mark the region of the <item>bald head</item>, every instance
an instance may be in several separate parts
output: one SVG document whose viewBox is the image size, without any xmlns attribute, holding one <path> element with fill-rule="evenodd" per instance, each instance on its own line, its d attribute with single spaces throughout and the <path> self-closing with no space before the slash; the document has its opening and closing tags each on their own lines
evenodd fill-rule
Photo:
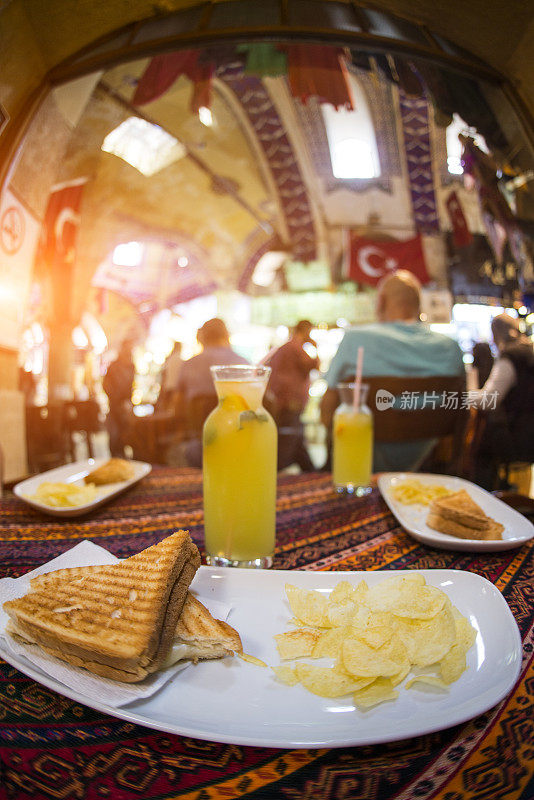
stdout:
<svg viewBox="0 0 534 800">
<path fill-rule="evenodd" d="M 376 311 L 378 319 L 382 322 L 392 322 L 399 321 L 411 322 L 419 320 L 420 310 L 420 301 L 421 285 L 415 276 L 407 270 L 399 270 L 384 278 L 379 284 L 378 289 Z"/>
</svg>

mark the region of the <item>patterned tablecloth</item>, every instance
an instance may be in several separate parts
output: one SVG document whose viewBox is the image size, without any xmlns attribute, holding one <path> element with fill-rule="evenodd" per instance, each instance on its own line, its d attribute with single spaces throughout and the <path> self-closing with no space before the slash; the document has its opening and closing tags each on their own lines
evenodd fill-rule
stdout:
<svg viewBox="0 0 534 800">
<path fill-rule="evenodd" d="M 525 800 L 534 798 L 534 748 L 532 647 L 534 590 L 533 544 L 499 553 L 468 553 L 432 549 L 417 542 L 402 530 L 375 489 L 369 498 L 339 498 L 332 490 L 328 474 L 315 474 L 281 477 L 278 502 L 276 568 L 319 570 L 390 570 L 412 568 L 449 568 L 474 571 L 493 582 L 503 593 L 517 621 L 523 641 L 524 657 L 521 675 L 511 694 L 500 704 L 475 719 L 442 732 L 374 747 L 310 750 L 283 750 L 229 745 L 164 734 L 102 714 L 56 694 L 0 661 L 0 798 L 81 798 L 123 800 L 186 798 L 193 800 L 230 800 L 234 798 L 298 800 L 467 800 Z M 162 539 L 177 528 L 187 528 L 201 549 L 203 543 L 201 478 L 197 471 L 157 468 L 136 487 L 86 518 L 70 520 L 41 516 L 13 498 L 0 501 L 0 575 L 15 577 L 56 556 L 82 539 L 89 539 L 124 558 Z"/>
</svg>

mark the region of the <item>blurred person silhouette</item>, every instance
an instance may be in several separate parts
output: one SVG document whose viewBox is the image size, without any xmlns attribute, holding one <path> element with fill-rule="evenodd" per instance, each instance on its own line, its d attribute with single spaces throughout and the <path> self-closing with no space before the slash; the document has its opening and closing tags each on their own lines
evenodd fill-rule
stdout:
<svg viewBox="0 0 534 800">
<path fill-rule="evenodd" d="M 265 405 L 274 418 L 278 429 L 278 471 L 296 463 L 303 472 L 314 471 L 315 467 L 306 448 L 303 422 L 301 416 L 308 401 L 311 371 L 319 368 L 319 357 L 309 355 L 303 347 L 307 344 L 316 345 L 311 335 L 313 324 L 308 320 L 301 320 L 296 325 L 289 340 L 266 358 L 265 362 L 272 370 L 266 392 Z"/>
<path fill-rule="evenodd" d="M 161 387 L 157 405 L 161 410 L 175 410 L 179 400 L 180 396 L 178 389 L 178 381 L 183 362 L 181 355 L 183 343 L 176 341 L 162 368 L 161 379 Z"/>
<path fill-rule="evenodd" d="M 494 362 L 494 357 L 489 343 L 484 341 L 475 343 L 472 348 L 473 362 L 472 361 L 473 366 L 477 371 L 477 386 L 479 389 L 483 387 L 490 375 Z"/>
<path fill-rule="evenodd" d="M 249 364 L 248 360 L 240 355 L 231 348 L 228 329 L 221 318 L 212 318 L 203 324 L 197 332 L 197 338 L 202 347 L 202 352 L 183 362 L 178 376 L 177 389 L 183 396 L 186 410 L 186 424 L 188 441 L 185 452 L 187 463 L 191 466 L 200 468 L 202 464 L 202 427 L 207 416 L 217 404 L 217 397 L 210 367 L 216 365 Z"/>
<path fill-rule="evenodd" d="M 132 357 L 133 342 L 127 339 L 122 342 L 116 359 L 110 364 L 104 377 L 102 384 L 109 401 L 109 412 L 106 419 L 106 426 L 108 431 L 110 452 L 113 457 L 124 457 L 127 431 L 129 426 L 129 419 L 132 409 L 132 402 L 131 398 L 135 369 Z"/>
<path fill-rule="evenodd" d="M 330 443 L 333 414 L 339 402 L 337 384 L 355 376 L 358 347 L 363 346 L 363 377 L 408 377 L 465 376 L 462 352 L 457 342 L 445 335 L 432 331 L 420 321 L 421 286 L 417 278 L 407 270 L 399 270 L 388 275 L 378 284 L 376 299 L 377 323 L 355 326 L 346 331 L 325 375 L 328 387 L 321 401 L 321 419 L 327 428 Z M 436 439 L 404 442 L 375 442 L 373 454 L 373 468 L 375 472 L 417 470 L 434 446 Z M 330 469 L 330 453 L 324 468 Z"/>
<path fill-rule="evenodd" d="M 508 465 L 514 462 L 534 463 L 534 350 L 532 342 L 521 330 L 519 320 L 505 313 L 494 316 L 491 325 L 493 338 L 499 353 L 488 378 L 480 390 L 468 393 L 470 405 L 482 412 L 483 421 L 475 458 L 474 481 L 490 492 L 498 487 L 500 465 Z M 502 488 L 507 488 L 506 479 Z"/>
<path fill-rule="evenodd" d="M 26 405 L 34 405 L 36 399 L 37 383 L 36 378 L 33 372 L 26 370 L 20 366 L 19 371 L 18 389 L 24 394 Z"/>
</svg>

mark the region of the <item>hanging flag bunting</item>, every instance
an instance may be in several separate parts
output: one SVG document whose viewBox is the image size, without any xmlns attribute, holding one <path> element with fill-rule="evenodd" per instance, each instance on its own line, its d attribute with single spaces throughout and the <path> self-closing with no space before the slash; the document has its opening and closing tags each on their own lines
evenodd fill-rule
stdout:
<svg viewBox="0 0 534 800">
<path fill-rule="evenodd" d="M 288 77 L 291 94 L 305 102 L 311 97 L 317 97 L 320 101 L 332 104 L 335 108 L 344 107 L 354 111 L 354 104 L 350 88 L 350 81 L 344 55 L 344 51 L 340 48 L 306 44 L 304 45 L 290 45 L 279 48 L 286 51 L 288 56 Z"/>
<path fill-rule="evenodd" d="M 360 283 L 376 286 L 382 278 L 398 269 L 406 269 L 415 275 L 422 284 L 428 283 L 430 279 L 427 270 L 420 235 L 405 241 L 378 241 L 360 236 L 349 230 L 348 239 L 347 278 Z"/>
<path fill-rule="evenodd" d="M 287 75 L 287 55 L 283 53 L 272 43 L 259 42 L 259 43 L 244 44 L 236 46 L 236 52 L 245 54 L 245 59 L 244 74 L 259 77 L 278 77 Z"/>
<path fill-rule="evenodd" d="M 197 113 L 200 106 L 210 108 L 211 102 L 211 89 L 215 62 L 207 58 L 198 50 L 183 50 L 178 52 L 156 56 L 151 60 L 139 81 L 132 101 L 133 105 L 140 106 L 155 101 L 169 90 L 176 80 L 183 75 L 193 83 L 193 90 L 190 102 L 190 109 L 193 113 Z"/>
<path fill-rule="evenodd" d="M 458 248 L 468 246 L 472 241 L 472 235 L 468 228 L 464 213 L 457 195 L 453 190 L 448 196 L 445 204 L 452 224 L 453 238 L 454 246 Z"/>
</svg>

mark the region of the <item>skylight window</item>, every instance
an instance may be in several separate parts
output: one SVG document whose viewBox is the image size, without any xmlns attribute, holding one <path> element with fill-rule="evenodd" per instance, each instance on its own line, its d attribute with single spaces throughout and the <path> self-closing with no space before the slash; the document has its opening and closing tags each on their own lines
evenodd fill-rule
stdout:
<svg viewBox="0 0 534 800">
<path fill-rule="evenodd" d="M 120 157 L 147 177 L 151 176 L 170 164 L 183 157 L 186 153 L 184 146 L 174 137 L 158 126 L 138 117 L 130 117 L 113 130 L 104 140 L 101 149 Z"/>
<path fill-rule="evenodd" d="M 114 248 L 112 258 L 113 263 L 117 266 L 135 267 L 141 263 L 143 256 L 143 246 L 140 242 L 132 241 L 131 242 L 121 243 Z"/>
<path fill-rule="evenodd" d="M 447 126 L 446 133 L 447 163 L 449 173 L 456 175 L 462 175 L 464 170 L 461 161 L 461 157 L 463 148 L 458 136 L 462 134 L 469 136 L 473 139 L 476 145 L 485 153 L 490 153 L 484 138 L 484 137 L 477 133 L 476 128 L 468 126 L 459 115 L 455 112 L 452 122 Z"/>
<path fill-rule="evenodd" d="M 372 119 L 365 94 L 356 80 L 350 76 L 352 94 L 354 101 L 354 110 L 348 110 L 344 108 L 335 109 L 330 104 L 323 104 L 321 108 L 326 129 L 334 178 L 342 179 L 371 179 L 380 176 L 380 165 L 375 133 Z"/>
</svg>

